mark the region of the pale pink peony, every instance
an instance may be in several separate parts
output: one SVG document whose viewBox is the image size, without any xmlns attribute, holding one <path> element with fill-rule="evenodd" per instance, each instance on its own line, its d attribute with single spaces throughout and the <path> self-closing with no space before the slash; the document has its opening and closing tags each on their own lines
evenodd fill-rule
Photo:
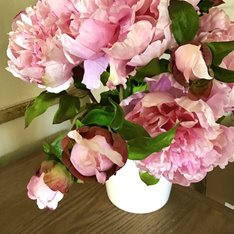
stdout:
<svg viewBox="0 0 234 234">
<path fill-rule="evenodd" d="M 191 183 L 201 181 L 206 175 L 210 171 L 216 166 L 223 168 L 227 165 L 228 161 L 233 161 L 234 147 L 234 139 L 233 135 L 234 127 L 229 128 L 216 124 L 214 114 L 208 104 L 201 100 L 197 101 L 193 101 L 185 96 L 177 98 L 170 93 L 170 90 L 166 91 L 159 90 L 152 93 L 144 94 L 143 97 L 137 97 L 138 101 L 126 116 L 127 119 L 143 126 L 150 134 L 153 137 L 172 128 L 179 122 L 179 126 L 176 132 L 175 138 L 170 146 L 157 153 L 153 153 L 145 159 L 136 163 L 141 170 L 147 171 L 157 177 L 164 176 L 171 182 L 187 186 Z M 130 101 L 131 105 L 133 100 Z"/>
<path fill-rule="evenodd" d="M 41 0 L 37 2 L 36 6 L 32 8 L 30 7 L 16 17 L 12 26 L 13 31 L 9 33 L 9 44 L 7 54 L 9 58 L 8 69 L 13 75 L 27 82 L 35 83 L 40 87 L 46 88 L 49 92 L 59 92 L 68 88 L 72 82 L 72 68 L 75 66 L 68 62 L 63 52 L 62 46 L 58 38 L 58 33 L 59 29 L 58 24 L 59 19 L 51 9 L 46 0 Z"/>
<path fill-rule="evenodd" d="M 234 88 L 233 83 L 223 83 L 216 80 L 213 80 L 213 83 L 210 95 L 209 96 L 206 100 L 205 98 L 206 103 L 210 106 L 214 114 L 215 119 L 217 120 L 221 117 L 225 115 L 227 115 L 234 111 Z"/>
<path fill-rule="evenodd" d="M 225 12 L 224 10 L 217 8 L 211 8 L 209 11 L 209 13 L 205 13 L 200 19 L 200 30 L 204 32 L 210 32 L 216 29 L 220 29 L 224 30 L 228 29 L 230 25 L 230 21 L 229 17 Z"/>
<path fill-rule="evenodd" d="M 84 127 L 77 130 L 70 131 L 67 136 L 74 141 L 70 156 L 66 155 L 63 158 L 64 162 L 70 169 L 74 176 L 82 180 L 86 177 L 95 177 L 99 183 L 103 183 L 114 173 L 120 168 L 124 165 L 127 159 L 127 149 L 126 144 L 122 138 L 117 134 L 113 133 L 111 134 L 108 130 L 98 127 Z"/>
<path fill-rule="evenodd" d="M 42 163 L 42 164 L 38 175 L 32 176 L 27 186 L 28 192 L 28 197 L 33 200 L 37 200 L 37 204 L 40 209 L 48 208 L 53 210 L 57 208 L 58 202 L 63 198 L 64 194 L 68 191 L 71 186 L 73 182 L 71 176 L 63 165 L 57 163 L 53 161 L 46 161 Z"/>
<path fill-rule="evenodd" d="M 197 38 L 198 41 L 206 42 L 210 42 L 217 41 L 215 42 L 224 41 L 230 41 L 234 40 L 234 22 L 232 22 L 227 14 L 224 10 L 217 8 L 211 8 L 209 12 L 209 13 L 203 15 L 200 19 L 200 29 Z"/>
<path fill-rule="evenodd" d="M 48 208 L 53 210 L 57 208 L 58 202 L 63 199 L 64 194 L 59 191 L 54 191 L 49 188 L 44 182 L 43 176 L 44 178 L 44 173 L 43 173 L 38 177 L 33 175 L 27 187 L 28 191 L 28 197 L 33 200 L 37 200 L 37 204 L 40 209 Z"/>
<path fill-rule="evenodd" d="M 230 53 L 223 59 L 223 60 L 221 64 L 221 68 L 222 67 L 229 70 L 234 70 L 234 51 Z"/>
<path fill-rule="evenodd" d="M 127 66 L 131 66 L 133 67 L 146 65 L 149 62 L 154 58 L 161 56 L 174 42 L 170 28 L 170 20 L 168 10 L 169 0 L 153 1 L 138 1 L 137 4 L 131 6 L 132 14 L 131 20 L 124 26 L 124 30 L 120 30 L 120 34 L 117 41 L 110 47 L 104 49 L 107 55 L 119 64 L 121 61 L 126 63 L 125 66 L 121 66 L 121 69 L 112 62 L 110 65 L 114 75 L 110 74 L 109 82 L 106 84 L 110 87 L 125 83 L 127 79 L 123 79 L 124 75 L 128 75 Z"/>
<path fill-rule="evenodd" d="M 200 51 L 201 46 L 194 45 L 190 44 L 186 44 L 181 46 L 176 49 L 175 54 L 175 64 L 177 68 L 183 75 L 187 83 L 190 80 L 202 79 L 206 79 L 208 80 L 213 78 L 209 75 L 207 66 L 202 54 L 201 49 Z"/>
<path fill-rule="evenodd" d="M 111 73 L 107 84 L 109 88 L 113 88 L 120 84 L 125 84 L 127 75 L 137 66 L 142 66 L 146 64 L 155 57 L 160 57 L 165 50 L 169 48 L 171 38 L 170 21 L 168 13 L 169 0 L 159 0 L 142 0 L 138 1 L 134 0 L 112 1 L 86 1 L 72 0 L 76 10 L 75 17 L 71 15 L 71 26 L 69 26 L 67 32 L 63 32 L 60 37 L 66 56 L 71 63 L 78 64 L 84 61 L 84 64 L 92 64 L 92 70 L 89 65 L 85 67 L 85 78 L 82 82 L 90 89 L 97 88 L 100 86 L 100 82 L 99 75 L 106 69 L 107 65 L 106 61 L 109 61 Z M 134 68 L 128 69 L 129 66 Z"/>
</svg>

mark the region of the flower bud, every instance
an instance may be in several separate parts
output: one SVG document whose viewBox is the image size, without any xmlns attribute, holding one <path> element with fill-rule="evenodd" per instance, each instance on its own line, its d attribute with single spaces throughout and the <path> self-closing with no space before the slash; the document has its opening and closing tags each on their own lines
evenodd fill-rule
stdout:
<svg viewBox="0 0 234 234">
<path fill-rule="evenodd" d="M 64 194 L 68 191 L 71 186 L 73 182 L 71 174 L 67 170 L 62 164 L 56 162 L 51 160 L 52 161 L 44 161 L 41 165 L 41 167 L 36 175 L 32 176 L 27 186 L 28 192 L 28 197 L 33 200 L 37 200 L 37 204 L 40 209 L 48 208 L 53 210 L 57 208 L 58 202 L 63 198 Z"/>
<path fill-rule="evenodd" d="M 63 140 L 67 143 L 64 150 L 63 156 L 63 160 L 73 175 L 77 178 L 81 180 L 86 181 L 90 178 L 95 178 L 100 183 L 105 183 L 105 181 L 119 169 L 124 165 L 127 159 L 127 147 L 126 143 L 119 134 L 109 132 L 107 129 L 95 126 L 91 127 L 86 126 L 69 132 L 68 137 Z M 69 138 L 69 141 L 66 140 Z"/>
</svg>

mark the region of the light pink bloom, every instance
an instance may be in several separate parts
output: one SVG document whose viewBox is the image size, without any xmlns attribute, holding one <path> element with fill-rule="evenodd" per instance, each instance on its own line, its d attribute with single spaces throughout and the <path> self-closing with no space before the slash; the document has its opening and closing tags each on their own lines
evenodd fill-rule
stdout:
<svg viewBox="0 0 234 234">
<path fill-rule="evenodd" d="M 204 42 L 208 42 L 217 41 L 215 42 L 224 41 L 230 41 L 234 40 L 234 24 L 230 19 L 228 15 L 226 14 L 224 10 L 217 8 L 211 8 L 209 12 L 209 13 L 203 15 L 200 19 L 200 30 L 198 34 L 197 40 Z"/>
<path fill-rule="evenodd" d="M 226 56 L 223 60 L 221 64 L 221 68 L 222 67 L 229 70 L 234 70 L 234 51 L 232 52 Z"/>
<path fill-rule="evenodd" d="M 98 68 L 106 68 L 102 62 L 101 66 L 94 61 L 104 58 L 106 58 L 110 65 L 111 74 L 107 86 L 112 89 L 117 85 L 126 83 L 126 78 L 133 69 L 137 66 L 142 66 L 146 64 L 155 57 L 160 57 L 165 50 L 169 48 L 172 37 L 170 26 L 170 20 L 168 12 L 169 0 L 163 0 L 160 1 L 156 0 L 151 1 L 145 0 L 135 1 L 137 0 L 109 1 L 87 1 L 71 0 L 75 9 L 71 15 L 63 18 L 67 18 L 66 22 L 71 22 L 66 27 L 60 26 L 62 29 L 59 38 L 63 46 L 66 57 L 72 64 L 77 65 L 84 62 L 85 67 L 85 76 L 82 82 L 90 89 L 97 88 L 100 86 L 100 75 L 103 70 Z M 129 66 L 133 67 L 130 70 Z M 90 64 L 93 66 L 88 66 Z"/>
<path fill-rule="evenodd" d="M 84 127 L 78 130 L 69 131 L 68 136 L 69 138 L 75 140 L 75 143 L 72 149 L 71 154 L 69 161 L 71 162 L 72 167 L 75 167 L 71 171 L 75 176 L 81 179 L 84 177 L 91 177 L 95 176 L 99 183 L 104 183 L 113 173 L 124 165 L 126 161 L 127 157 L 127 151 L 126 144 L 118 134 L 111 134 L 105 129 L 98 127 Z M 70 163 L 64 159 L 65 163 Z"/>
<path fill-rule="evenodd" d="M 223 168 L 227 165 L 228 161 L 233 161 L 234 147 L 234 127 L 229 128 L 216 124 L 214 114 L 210 106 L 201 100 L 197 101 L 193 101 L 185 96 L 177 98 L 169 91 L 161 91 L 145 94 L 141 97 L 137 96 L 138 102 L 132 108 L 132 110 L 126 115 L 126 119 L 142 125 L 149 133 L 153 137 L 172 128 L 179 122 L 179 126 L 176 132 L 175 138 L 170 146 L 157 153 L 153 153 L 145 159 L 137 162 L 138 167 L 142 170 L 147 171 L 157 177 L 164 176 L 171 182 L 187 186 L 191 183 L 200 181 L 206 176 L 207 172 L 211 171 L 214 167 L 219 166 Z M 134 103 L 131 100 L 130 104 Z"/>
<path fill-rule="evenodd" d="M 194 45 L 190 44 L 186 44 L 181 46 L 176 49 L 175 54 L 175 63 L 178 70 L 183 73 L 184 77 L 187 82 L 189 82 L 189 80 L 203 79 L 207 79 L 208 80 L 213 78 L 208 74 L 208 69 L 207 67 L 201 51 L 200 48 L 201 46 Z"/>
<path fill-rule="evenodd" d="M 169 48 L 173 43 L 172 34 L 170 28 L 170 20 L 168 10 L 169 0 L 164 0 L 158 1 L 140 1 L 135 5 L 131 7 L 134 13 L 133 16 L 134 21 L 128 26 L 128 30 L 123 30 L 127 33 L 120 34 L 118 40 L 109 48 L 103 50 L 115 61 L 119 62 L 121 59 L 126 65 L 124 66 L 131 66 L 133 67 L 146 65 L 149 62 L 154 58 L 159 57 L 163 54 L 165 50 Z M 119 84 L 123 84 L 127 81 L 123 79 L 123 75 L 126 69 L 122 68 L 119 74 L 118 70 L 116 70 L 114 82 L 111 75 L 108 84 L 109 87 L 114 86 Z M 113 62 L 110 66 L 116 67 Z"/>
<path fill-rule="evenodd" d="M 49 188 L 44 182 L 44 173 L 42 173 L 39 177 L 37 176 L 33 176 L 30 180 L 29 184 L 27 185 L 28 193 L 28 197 L 33 200 L 37 200 L 37 204 L 40 209 L 48 208 L 53 210 L 57 208 L 58 202 L 63 199 L 64 194 L 59 191 L 54 191 Z"/>
<path fill-rule="evenodd" d="M 228 28 L 230 24 L 230 20 L 228 16 L 224 11 L 224 10 L 217 8 L 211 8 L 209 11 L 209 13 L 205 13 L 200 19 L 200 30 L 204 32 L 210 32 L 216 29 L 220 29 L 224 30 L 228 29 Z"/>
<path fill-rule="evenodd" d="M 214 114 L 216 120 L 221 117 L 225 115 L 230 114 L 233 110 L 234 112 L 234 90 L 233 83 L 223 83 L 216 80 L 213 80 L 213 83 L 210 95 L 209 96 L 205 101 L 211 108 Z"/>
<path fill-rule="evenodd" d="M 35 8 L 27 8 L 25 12 L 22 12 L 16 17 L 12 26 L 13 31 L 9 33 L 9 44 L 7 54 L 9 58 L 8 69 L 13 75 L 25 81 L 35 83 L 40 87 L 47 88 L 48 91 L 53 92 L 59 92 L 68 88 L 72 82 L 72 69 L 74 65 L 70 64 L 64 55 L 61 43 L 58 39 L 58 27 L 57 23 L 59 19 L 51 10 L 49 6 L 45 0 L 37 1 Z"/>
<path fill-rule="evenodd" d="M 37 174 L 31 178 L 29 184 L 27 185 L 28 193 L 28 197 L 33 200 L 37 200 L 37 204 L 40 209 L 48 208 L 53 210 L 57 208 L 58 203 L 63 197 L 65 193 L 67 193 L 73 182 L 72 178 L 70 174 L 67 170 L 64 165 L 51 160 L 49 161 L 44 161 L 41 165 L 40 169 Z"/>
</svg>

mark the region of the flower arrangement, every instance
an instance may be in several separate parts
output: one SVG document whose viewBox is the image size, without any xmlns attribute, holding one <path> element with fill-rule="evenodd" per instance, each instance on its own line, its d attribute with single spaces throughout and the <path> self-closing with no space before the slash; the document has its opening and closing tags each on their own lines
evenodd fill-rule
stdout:
<svg viewBox="0 0 234 234">
<path fill-rule="evenodd" d="M 29 125 L 33 119 L 45 112 L 55 99 L 59 100 L 59 106 L 52 123 L 57 124 L 71 119 L 71 128 L 66 135 L 60 135 L 51 143 L 45 143 L 44 148 L 47 158 L 28 184 L 28 197 L 37 201 L 37 207 L 55 209 L 72 184 L 95 180 L 102 184 L 123 167 L 127 160 L 134 160 L 140 171 L 139 175 L 147 185 L 155 184 L 162 175 L 171 182 L 186 186 L 202 180 L 216 166 L 223 168 L 234 159 L 234 130 L 233 126 L 234 90 L 234 24 L 223 10 L 216 7 L 224 2 L 219 0 L 86 0 L 38 0 L 34 7 L 29 7 L 15 17 L 9 37 L 9 44 L 7 52 L 9 60 L 7 69 L 15 76 L 25 81 L 33 83 L 45 89 L 27 108 L 25 115 L 25 127 Z M 80 98 L 65 91 L 72 85 L 88 94 L 91 102 L 81 105 Z M 100 102 L 96 100 L 91 91 L 105 87 L 101 93 Z"/>
</svg>

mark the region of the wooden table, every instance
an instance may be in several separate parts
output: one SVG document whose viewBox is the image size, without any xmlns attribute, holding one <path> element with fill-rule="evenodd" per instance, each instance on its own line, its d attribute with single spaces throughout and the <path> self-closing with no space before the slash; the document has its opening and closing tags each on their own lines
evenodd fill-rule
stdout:
<svg viewBox="0 0 234 234">
<path fill-rule="evenodd" d="M 93 184 L 75 185 L 68 195 L 60 202 L 58 209 L 54 211 L 42 210 L 38 209 L 35 202 L 28 199 L 26 193 L 26 186 L 30 178 L 42 159 L 42 155 L 26 158 L 4 168 L 0 168 L 0 233 L 3 234 L 68 234 L 90 234 L 94 233 L 101 234 L 197 234 L 234 234 L 234 212 L 227 208 L 191 189 L 178 186 L 173 186 L 172 193 L 169 201 L 165 207 L 158 211 L 153 213 L 144 215 L 130 214 L 120 210 L 112 205 L 108 199 L 105 191 L 105 187 L 97 184 Z"/>
</svg>

